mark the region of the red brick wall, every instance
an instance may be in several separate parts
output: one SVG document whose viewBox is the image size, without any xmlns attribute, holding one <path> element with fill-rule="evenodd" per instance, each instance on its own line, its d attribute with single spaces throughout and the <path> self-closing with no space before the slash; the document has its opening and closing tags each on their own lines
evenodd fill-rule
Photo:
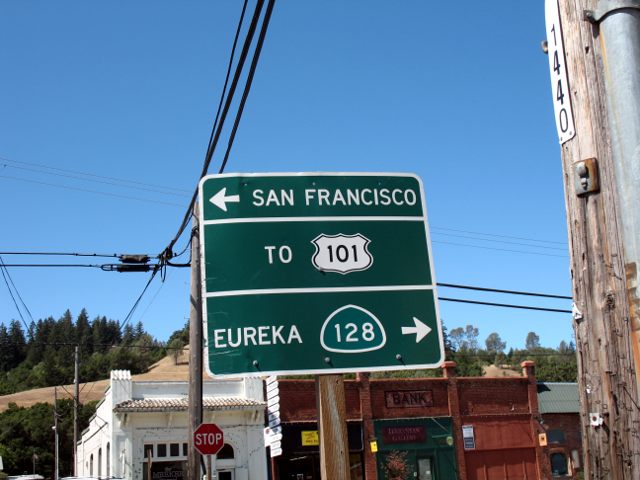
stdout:
<svg viewBox="0 0 640 480">
<path fill-rule="evenodd" d="M 281 421 L 286 422 L 317 421 L 317 415 L 316 393 L 314 380 L 304 380 L 278 379 L 279 385 L 281 403 L 280 407 Z M 347 419 L 350 420 L 360 419 L 360 402 L 358 386 L 354 381 L 345 381 L 345 394 Z"/>
<path fill-rule="evenodd" d="M 405 379 L 401 380 L 383 379 L 371 380 L 371 397 L 373 414 L 373 418 L 379 419 L 388 418 L 402 418 L 450 416 L 447 392 L 448 379 Z M 432 392 L 433 406 L 427 407 L 388 408 L 386 404 L 385 392 L 418 391 L 426 391 Z"/>
<path fill-rule="evenodd" d="M 469 424 L 474 426 L 476 450 L 488 450 L 526 448 L 533 448 L 537 440 L 531 427 L 530 416 L 521 414 L 519 415 L 501 415 L 477 417 L 473 416 L 462 417 L 461 421 L 463 425 Z"/>
<path fill-rule="evenodd" d="M 528 380 L 524 378 L 458 378 L 460 409 L 461 415 L 475 415 L 521 413 L 530 413 L 530 409 L 528 397 Z"/>
</svg>

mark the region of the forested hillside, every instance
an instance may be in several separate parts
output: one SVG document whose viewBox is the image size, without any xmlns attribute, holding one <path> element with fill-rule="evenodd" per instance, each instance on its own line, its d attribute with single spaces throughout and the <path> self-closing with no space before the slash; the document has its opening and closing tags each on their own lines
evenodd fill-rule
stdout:
<svg viewBox="0 0 640 480">
<path fill-rule="evenodd" d="M 54 437 L 55 433 L 52 429 L 54 407 L 49 403 L 39 403 L 28 409 L 11 404 L 9 409 L 0 414 L 0 455 L 3 459 L 4 468 L 5 472 L 19 473 L 36 471 L 47 478 L 53 478 L 54 462 Z M 59 471 L 61 476 L 73 475 L 73 400 L 66 399 L 58 401 L 57 408 L 59 439 Z M 95 411 L 96 401 L 80 406 L 79 421 L 81 430 L 87 427 L 90 418 Z"/>
<path fill-rule="evenodd" d="M 146 372 L 152 364 L 167 355 L 167 351 L 176 352 L 187 343 L 188 335 L 186 327 L 173 333 L 166 346 L 146 332 L 141 323 L 131 326 L 99 316 L 90 321 L 86 311 L 82 310 L 75 319 L 68 310 L 58 320 L 51 317 L 27 325 L 15 320 L 8 322 L 8 326 L 0 324 L 0 395 L 42 387 L 69 384 L 74 382 L 75 346 L 79 347 L 80 382 L 88 382 L 108 378 L 112 369 L 128 369 L 134 374 Z M 10 404 L 8 410 L 0 413 L 0 455 L 3 459 L 5 471 L 20 473 L 35 470 L 48 477 L 53 477 L 53 404 L 39 403 L 29 408 Z M 58 400 L 57 410 L 60 451 L 60 475 L 72 474 L 73 416 L 73 400 Z M 96 401 L 80 406 L 79 418 L 81 431 L 95 410 Z"/>
<path fill-rule="evenodd" d="M 117 321 L 99 316 L 90 321 L 86 311 L 82 310 L 75 319 L 68 310 L 57 320 L 51 317 L 33 322 L 27 326 L 16 320 L 9 321 L 7 326 L 0 323 L 0 395 L 35 388 L 74 383 L 74 346 L 79 345 L 80 380 L 84 382 L 107 378 L 112 369 L 128 369 L 134 374 L 144 372 L 155 362 L 166 355 L 166 348 L 145 331 L 141 323 L 134 326 L 128 324 L 123 326 Z"/>
</svg>

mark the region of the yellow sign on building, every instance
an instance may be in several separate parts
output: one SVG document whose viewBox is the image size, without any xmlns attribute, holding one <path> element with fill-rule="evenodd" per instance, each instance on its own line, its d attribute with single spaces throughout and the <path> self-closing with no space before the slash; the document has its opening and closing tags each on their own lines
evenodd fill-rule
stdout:
<svg viewBox="0 0 640 480">
<path fill-rule="evenodd" d="M 302 446 L 319 446 L 319 438 L 317 429 L 312 431 L 301 431 L 301 442 Z"/>
</svg>

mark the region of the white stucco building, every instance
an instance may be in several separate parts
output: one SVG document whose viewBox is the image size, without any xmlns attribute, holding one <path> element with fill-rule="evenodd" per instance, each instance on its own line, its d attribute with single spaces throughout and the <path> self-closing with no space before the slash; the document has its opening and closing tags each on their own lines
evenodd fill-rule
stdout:
<svg viewBox="0 0 640 480">
<path fill-rule="evenodd" d="M 78 444 L 78 474 L 102 477 L 120 477 L 131 480 L 186 478 L 188 430 L 188 383 L 183 381 L 132 381 L 130 371 L 111 371 L 111 383 Z M 203 382 L 203 423 L 217 423 L 224 433 L 225 446 L 218 456 L 216 467 L 219 480 L 267 480 L 267 470 L 263 435 L 264 423 L 264 407 L 262 383 L 259 379 L 246 378 Z"/>
</svg>

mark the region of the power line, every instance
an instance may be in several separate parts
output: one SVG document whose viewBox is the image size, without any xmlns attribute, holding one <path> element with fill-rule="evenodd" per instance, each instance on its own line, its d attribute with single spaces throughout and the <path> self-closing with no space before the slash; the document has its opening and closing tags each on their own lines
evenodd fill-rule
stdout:
<svg viewBox="0 0 640 480">
<path fill-rule="evenodd" d="M 93 343 L 83 344 L 94 348 L 99 347 L 118 349 L 133 349 L 150 350 L 154 349 L 173 350 L 181 351 L 185 347 L 172 347 L 162 342 L 159 342 L 155 345 L 116 344 Z M 570 356 L 575 356 L 576 352 L 565 352 L 553 351 L 549 352 L 541 351 L 531 351 L 524 349 L 513 349 L 512 357 L 547 357 Z M 479 353 L 477 349 L 476 351 L 458 349 L 453 352 L 473 358 L 478 358 L 482 359 L 488 355 L 493 355 L 493 353 Z M 76 342 L 38 342 L 39 346 L 49 347 L 83 346 Z M 3 345 L 10 346 L 22 346 L 15 342 L 4 342 Z M 503 352 L 504 356 L 509 356 L 508 352 Z M 32 342 L 28 341 L 27 346 Z"/>
<path fill-rule="evenodd" d="M 266 35 L 270 21 L 271 16 L 275 2 L 275 0 L 269 0 L 257 42 L 245 85 L 243 93 L 232 130 L 229 137 L 227 149 L 223 160 L 219 169 L 219 174 L 223 173 L 226 166 L 235 137 L 251 87 Z"/>
<path fill-rule="evenodd" d="M 184 204 L 180 204 L 158 200 L 148 199 L 126 195 L 118 194 L 95 190 L 85 188 L 54 184 L 51 183 L 4 175 L 0 175 L 0 178 L 6 178 L 31 183 L 42 185 L 49 186 L 88 193 L 90 193 L 117 198 L 139 201 L 149 203 L 180 207 L 182 208 Z"/>
<path fill-rule="evenodd" d="M 85 346 L 119 349 L 129 348 L 134 349 L 141 349 L 146 350 L 153 349 L 176 350 L 183 350 L 185 347 L 171 347 L 162 342 L 158 342 L 154 345 L 117 344 L 94 343 L 82 344 L 78 342 L 37 342 L 37 345 L 46 347 L 48 346 L 55 347 L 76 346 L 80 347 Z M 17 342 L 3 342 L 3 345 L 12 346 L 21 346 Z M 27 346 L 32 343 L 36 343 L 33 341 L 26 341 Z"/>
<path fill-rule="evenodd" d="M 557 255 L 548 253 L 536 252 L 520 250 L 510 249 L 506 249 L 494 247 L 482 246 L 462 243 L 432 240 L 432 243 L 437 243 L 458 246 L 470 247 L 483 249 L 488 250 L 504 251 L 505 252 L 518 253 L 536 255 L 552 257 L 563 258 L 568 258 L 568 255 Z"/>
<path fill-rule="evenodd" d="M 541 297 L 548 298 L 563 299 L 572 300 L 574 297 L 568 296 L 551 294 L 520 291 L 500 289 L 473 286 L 457 284 L 443 283 L 438 282 L 436 286 L 443 287 L 461 289 L 490 292 L 519 295 Z"/>
<path fill-rule="evenodd" d="M 570 300 L 574 297 L 563 295 L 503 289 L 457 284 L 439 282 L 435 285 L 439 287 L 471 290 L 476 291 L 528 296 L 557 299 Z M 9 264 L 3 263 L 2 267 L 51 267 L 58 268 L 73 267 L 98 268 L 107 271 L 117 271 L 118 267 L 122 267 L 125 265 L 117 264 L 42 264 L 38 263 L 26 264 Z M 191 266 L 190 263 L 180 264 L 168 263 L 169 266 L 186 268 Z M 159 263 L 157 264 L 144 264 L 150 269 L 158 269 L 164 265 Z M 177 256 L 176 257 L 185 253 L 189 245 Z M 143 265 L 133 265 L 137 267 Z M 515 305 L 514 308 L 520 308 Z M 445 299 L 441 296 L 440 299 Z"/>
<path fill-rule="evenodd" d="M 105 271 L 132 272 L 149 271 L 153 269 L 158 269 L 164 266 L 164 264 L 85 264 L 63 263 L 54 264 L 54 263 L 16 263 L 12 264 L 4 264 L 5 267 L 20 268 L 96 268 Z M 171 266 L 178 267 L 182 267 L 185 265 L 177 264 L 173 264 Z"/>
<path fill-rule="evenodd" d="M 72 174 L 95 178 L 104 180 L 108 180 L 115 184 L 119 183 L 137 185 L 164 190 L 170 190 L 187 195 L 191 192 L 188 190 L 182 189 L 169 186 L 147 183 L 139 181 L 107 176 L 99 175 L 92 173 L 54 167 L 36 163 L 13 160 L 0 155 L 0 160 L 14 164 L 23 165 Z"/>
<path fill-rule="evenodd" d="M 153 187 L 150 187 L 138 185 L 127 185 L 118 183 L 118 182 L 106 180 L 100 180 L 88 178 L 83 178 L 78 175 L 69 174 L 39 170 L 36 168 L 24 167 L 5 164 L 4 167 L 18 169 L 24 171 L 39 173 L 47 175 L 72 179 L 110 185 L 122 188 L 126 188 L 157 193 L 165 195 L 183 197 L 188 197 L 188 194 L 182 193 L 172 192 Z"/>
<path fill-rule="evenodd" d="M 242 9 L 236 30 L 228 64 L 222 91 L 216 113 L 207 147 L 207 155 L 211 148 L 214 140 L 214 136 L 217 129 L 225 97 L 232 68 L 238 41 L 242 25 L 244 22 L 244 18 L 246 11 L 248 0 L 244 0 Z"/>
<path fill-rule="evenodd" d="M 264 2 L 264 0 L 258 0 L 254 12 L 243 46 L 225 102 L 220 114 L 216 116 L 205 158 L 204 164 L 199 179 L 206 175 L 223 128 L 243 68 L 259 19 Z M 164 251 L 162 255 L 168 258 L 172 257 L 172 251 L 173 247 L 185 230 L 190 220 L 198 193 L 196 188 L 193 193 L 191 200 L 176 234 Z M 244 10 L 239 23 L 241 25 L 244 14 Z M 240 30 L 239 28 L 236 33 L 236 40 Z M 233 62 L 232 56 L 229 63 Z"/>
<path fill-rule="evenodd" d="M 220 109 L 220 103 L 212 131 L 216 131 L 210 139 L 200 179 L 206 174 L 219 138 L 243 67 L 260 15 L 264 0 L 258 0 L 250 26 L 246 37 L 238 64 L 222 111 Z M 154 269 L 147 283 L 127 315 L 121 327 L 122 329 L 129 322 L 143 297 L 158 272 L 164 269 L 174 255 L 172 250 L 185 229 L 193 213 L 197 192 L 197 187 L 194 192 L 182 222 L 177 233 L 159 257 L 162 267 Z M 225 90 L 239 35 L 243 21 L 247 2 L 245 1 L 239 21 L 230 58 L 225 85 Z M 242 112 L 238 111 L 236 121 L 237 123 Z M 222 98 L 226 95 L 223 89 Z"/>
<path fill-rule="evenodd" d="M 472 231 L 467 230 L 436 226 L 431 226 L 431 230 L 436 229 L 448 231 L 478 235 L 488 236 L 502 238 L 507 238 L 519 240 L 523 240 L 536 242 L 543 243 L 549 243 L 563 245 L 567 245 L 567 243 L 563 242 L 548 240 L 535 239 L 527 237 L 514 236 L 510 235 L 488 233 L 484 232 Z"/>
<path fill-rule="evenodd" d="M 161 269 L 155 267 L 142 291 L 127 314 L 120 328 L 121 332 L 127 324 L 131 319 L 134 313 L 147 290 L 160 270 Z"/>
<path fill-rule="evenodd" d="M 10 251 L 8 252 L 0 252 L 0 255 L 25 255 L 36 256 L 65 256 L 88 257 L 118 258 L 123 257 L 123 254 L 110 254 L 88 253 L 66 252 L 27 252 Z M 153 258 L 157 258 L 150 255 L 147 255 L 148 257 Z"/>
<path fill-rule="evenodd" d="M 506 294 L 529 296 L 558 299 L 572 300 L 572 296 L 534 292 L 512 290 L 457 284 L 438 282 L 436 285 L 440 287 L 499 293 Z M 117 267 L 123 266 L 118 264 L 40 264 L 36 263 L 28 264 L 2 264 L 6 267 L 78 267 L 99 268 L 106 271 L 113 271 Z M 152 268 L 160 268 L 163 264 L 144 264 Z M 190 263 L 176 265 L 174 264 L 169 264 L 170 266 L 187 267 L 191 267 Z M 175 256 L 183 255 L 186 251 L 186 247 L 180 254 Z"/>
<path fill-rule="evenodd" d="M 471 235 L 465 235 L 455 234 L 436 232 L 432 232 L 433 235 L 441 235 L 449 237 L 453 237 L 488 242 L 501 243 L 505 244 L 523 246 L 541 249 L 567 251 L 567 247 L 562 247 L 541 245 L 537 245 L 530 243 L 517 242 L 513 241 L 505 240 L 498 240 L 487 238 L 483 238 Z"/>
<path fill-rule="evenodd" d="M 573 310 L 562 309 L 558 309 L 542 307 L 526 306 L 522 305 L 508 304 L 489 302 L 478 301 L 465 299 L 459 299 L 447 297 L 438 297 L 440 301 L 445 301 L 463 303 L 482 305 L 489 306 L 510 308 L 531 310 L 540 311 L 559 313 L 567 313 L 571 314 Z"/>
<path fill-rule="evenodd" d="M 13 302 L 22 322 L 25 326 L 27 332 L 32 335 L 31 329 L 27 324 L 22 313 L 21 309 L 19 307 L 13 292 L 15 292 L 31 320 L 33 323 L 33 317 L 29 309 L 26 304 L 22 298 L 5 265 L 1 256 L 0 258 L 0 272 L 1 272 L 6 285 Z M 13 290 L 12 290 L 11 286 L 13 286 Z"/>
</svg>

